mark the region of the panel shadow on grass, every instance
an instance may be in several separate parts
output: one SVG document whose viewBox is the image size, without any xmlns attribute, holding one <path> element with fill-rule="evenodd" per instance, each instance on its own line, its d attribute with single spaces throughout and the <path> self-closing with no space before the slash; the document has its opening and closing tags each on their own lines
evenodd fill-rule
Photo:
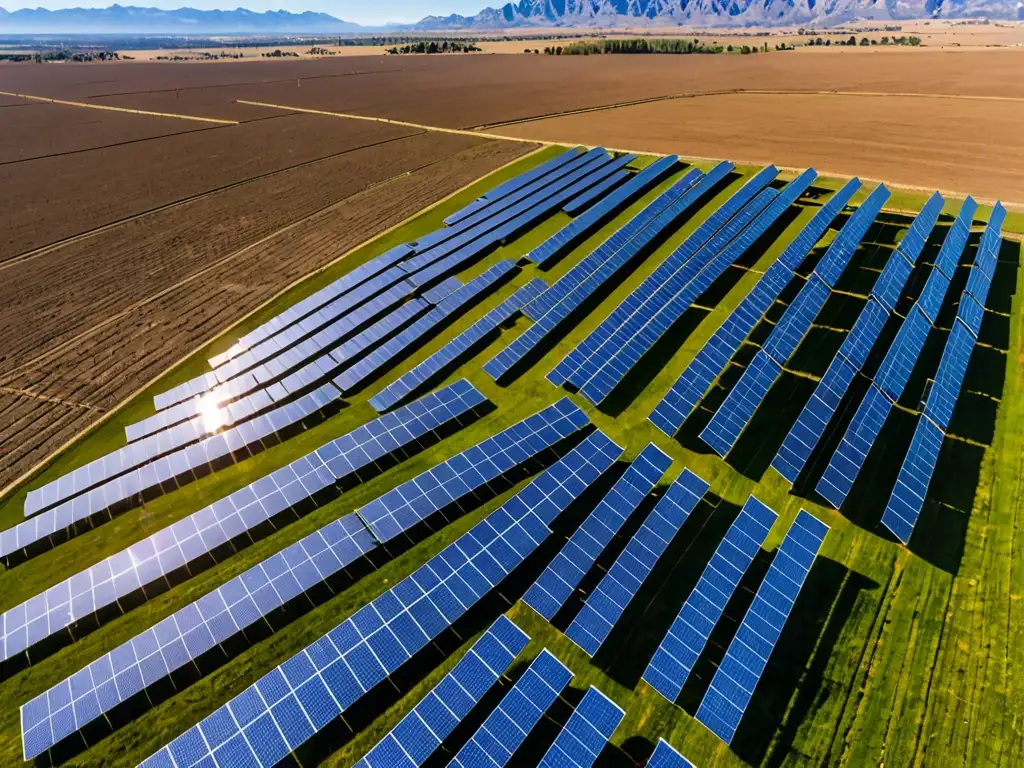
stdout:
<svg viewBox="0 0 1024 768">
<path fill-rule="evenodd" d="M 593 664 L 619 683 L 630 689 L 637 685 L 654 653 L 675 619 L 686 598 L 696 585 L 709 560 L 740 511 L 740 507 L 709 493 L 693 511 L 625 610 L 592 660 Z"/>
</svg>

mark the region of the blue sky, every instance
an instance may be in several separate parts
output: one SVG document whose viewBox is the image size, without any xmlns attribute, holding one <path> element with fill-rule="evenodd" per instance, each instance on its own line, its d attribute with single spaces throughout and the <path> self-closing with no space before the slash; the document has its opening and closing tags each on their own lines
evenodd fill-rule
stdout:
<svg viewBox="0 0 1024 768">
<path fill-rule="evenodd" d="M 122 5 L 132 5 L 173 9 L 186 6 L 204 10 L 243 7 L 256 11 L 285 9 L 294 12 L 308 10 L 327 13 L 346 20 L 364 24 L 381 24 L 389 21 L 404 22 L 417 21 L 427 15 L 446 15 L 453 13 L 472 15 L 488 5 L 502 5 L 504 0 L 416 0 L 253 0 L 116 0 Z M 28 3 L 15 0 L 0 0 L 0 6 L 12 11 L 24 7 L 41 7 L 53 10 L 72 7 L 105 7 L 115 1 L 106 2 L 93 0 L 32 0 Z"/>
</svg>

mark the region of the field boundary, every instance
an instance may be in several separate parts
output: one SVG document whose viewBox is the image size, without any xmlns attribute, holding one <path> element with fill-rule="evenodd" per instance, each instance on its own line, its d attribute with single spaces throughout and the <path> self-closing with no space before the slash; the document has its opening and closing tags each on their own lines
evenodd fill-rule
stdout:
<svg viewBox="0 0 1024 768">
<path fill-rule="evenodd" d="M 12 92 L 0 91 L 0 95 L 14 97 L 60 105 L 84 108 L 147 116 L 172 118 L 200 122 L 204 122 L 223 125 L 238 125 L 239 121 L 216 118 L 212 118 L 142 110 L 107 105 L 93 104 Z"/>
<path fill-rule="evenodd" d="M 515 158 L 484 175 L 471 181 L 424 208 L 420 209 L 397 223 L 351 248 L 328 263 L 297 278 L 256 307 L 223 329 L 210 339 L 191 349 L 139 388 L 128 395 L 96 420 L 63 443 L 21 475 L 0 489 L 0 501 L 4 500 L 21 486 L 63 453 L 108 421 L 130 403 L 195 355 L 265 308 L 302 283 L 334 266 L 358 251 L 385 237 L 438 207 L 489 177 L 544 150 L 547 146 L 543 144 L 535 149 Z M 311 217 L 320 214 L 346 202 L 348 197 L 300 220 L 292 223 L 261 240 L 261 242 L 274 237 Z M 372 186 L 376 187 L 407 175 L 406 172 Z M 519 140 L 526 145 L 539 143 Z M 241 250 L 245 250 L 259 244 L 254 243 Z"/>
</svg>

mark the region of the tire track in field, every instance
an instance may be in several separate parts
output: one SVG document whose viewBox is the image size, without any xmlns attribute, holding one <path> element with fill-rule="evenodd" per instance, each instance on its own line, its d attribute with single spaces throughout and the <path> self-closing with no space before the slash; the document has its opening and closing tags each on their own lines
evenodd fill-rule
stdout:
<svg viewBox="0 0 1024 768">
<path fill-rule="evenodd" d="M 13 265 L 23 263 L 39 256 L 45 255 L 67 245 L 85 240 L 130 222 L 239 187 L 352 153 L 388 144 L 421 135 L 427 131 L 422 131 L 402 136 L 381 140 L 309 160 L 243 179 L 175 200 L 116 220 L 86 231 L 19 254 L 0 261 L 0 271 Z"/>
<path fill-rule="evenodd" d="M 0 95 L 21 98 L 46 103 L 51 103 L 59 105 L 137 115 L 169 118 L 226 125 L 238 125 L 239 121 L 162 112 L 158 112 L 106 105 L 94 104 L 26 94 L 0 91 Z"/>
</svg>

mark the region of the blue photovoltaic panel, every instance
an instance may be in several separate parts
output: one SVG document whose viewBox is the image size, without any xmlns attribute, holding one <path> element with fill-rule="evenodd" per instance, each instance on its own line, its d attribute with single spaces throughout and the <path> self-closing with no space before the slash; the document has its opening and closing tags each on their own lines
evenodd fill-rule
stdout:
<svg viewBox="0 0 1024 768">
<path fill-rule="evenodd" d="M 474 227 L 421 255 L 412 258 L 400 265 L 410 272 L 409 280 L 418 287 L 429 285 L 452 272 L 459 271 L 485 253 L 515 238 L 544 218 L 555 212 L 565 203 L 580 195 L 607 175 L 607 166 L 596 170 L 582 168 L 555 182 L 478 226 Z"/>
<path fill-rule="evenodd" d="M 571 536 L 565 545 L 525 594 L 522 600 L 550 622 L 571 595 L 598 557 L 628 518 L 651 491 L 671 464 L 671 458 L 649 443 L 623 475 Z"/>
<path fill-rule="evenodd" d="M 413 445 L 439 428 L 465 418 L 486 399 L 465 380 L 361 426 L 309 454 L 157 532 L 0 615 L 0 661 L 11 658 L 48 637 L 154 583 L 261 524 L 302 503 L 320 491 L 342 480 L 353 482 L 391 452 Z"/>
<path fill-rule="evenodd" d="M 948 277 L 936 269 L 933 269 L 915 305 L 926 316 L 930 323 L 935 323 L 942 306 L 950 281 Z"/>
<path fill-rule="evenodd" d="M 941 430 L 946 430 L 950 423 L 976 340 L 964 323 L 954 322 L 923 410 L 924 415 L 933 421 Z"/>
<path fill-rule="evenodd" d="M 628 361 L 632 364 L 664 331 L 665 327 L 681 315 L 693 300 L 762 233 L 770 221 L 785 209 L 784 200 L 772 189 L 762 189 L 778 174 L 773 165 L 759 172 L 721 207 L 699 226 L 665 261 L 675 269 L 656 284 L 644 285 L 627 298 L 630 313 L 611 326 L 611 317 L 594 333 L 575 352 L 578 363 L 566 379 L 596 403 L 610 384 L 614 385 L 626 371 L 615 357 L 629 350 Z M 784 197 L 790 199 L 803 180 Z"/>
<path fill-rule="evenodd" d="M 674 702 L 678 697 L 693 667 L 703 650 L 714 627 L 717 623 L 740 580 L 764 541 L 778 515 L 754 497 L 750 496 L 705 569 L 697 585 L 687 599 L 644 673 L 643 679 L 669 701 Z"/>
<path fill-rule="evenodd" d="M 24 753 L 27 759 L 38 755 L 181 668 L 198 660 L 201 656 L 257 622 L 292 599 L 334 575 L 376 547 L 372 536 L 355 515 L 347 515 L 274 555 L 103 656 L 85 668 L 22 706 L 21 715 Z"/>
<path fill-rule="evenodd" d="M 953 277 L 969 237 L 970 231 L 978 206 L 972 197 L 968 196 L 962 204 L 957 217 L 948 233 L 935 263 L 935 268 L 949 279 Z"/>
<path fill-rule="evenodd" d="M 637 158 L 635 155 L 626 155 L 620 158 L 619 170 L 572 201 L 563 206 L 563 211 L 571 216 L 575 216 L 584 210 L 592 203 L 631 178 L 631 174 L 623 167 Z"/>
<path fill-rule="evenodd" d="M 541 768 L 591 768 L 624 716 L 624 711 L 595 687 L 590 687 L 540 762 Z"/>
<path fill-rule="evenodd" d="M 892 407 L 892 401 L 873 383 L 869 388 L 841 442 L 816 486 L 816 491 L 836 508 L 840 508 L 851 488 Z"/>
<path fill-rule="evenodd" d="M 919 355 L 931 330 L 931 321 L 916 303 L 904 321 L 893 343 L 876 373 L 874 381 L 894 402 L 899 399 L 910 376 Z"/>
<path fill-rule="evenodd" d="M 276 764 L 395 671 L 453 623 L 512 572 L 550 533 L 548 526 L 598 475 L 583 455 L 591 446 L 616 458 L 610 439 L 596 431 L 580 446 L 412 574 L 362 608 L 317 641 L 269 673 L 144 762 L 147 768 L 172 764 L 180 768 L 189 768 L 213 759 L 219 764 Z"/>
<path fill-rule="evenodd" d="M 524 305 L 549 287 L 541 278 L 535 278 L 435 353 L 370 399 L 370 404 L 379 412 L 384 412 L 394 407 L 465 360 L 471 352 L 494 332 L 503 323 L 515 316 Z"/>
<path fill-rule="evenodd" d="M 929 484 L 933 475 L 944 438 L 943 431 L 927 418 L 920 418 L 908 452 L 901 467 L 896 484 L 881 520 L 882 524 L 906 545 L 909 541 L 923 506 Z"/>
<path fill-rule="evenodd" d="M 781 374 L 782 368 L 762 348 L 755 356 L 713 417 L 700 434 L 700 439 L 722 457 L 727 455 L 763 400 L 769 390 Z"/>
<path fill-rule="evenodd" d="M 656 291 L 692 257 L 728 218 L 728 211 L 732 210 L 730 200 L 710 216 L 680 247 L 676 249 L 592 332 L 563 359 L 546 377 L 557 386 L 561 386 L 578 371 L 581 365 Z M 685 195 L 695 202 L 704 197 L 735 168 L 731 163 L 722 162 L 697 181 Z M 733 197 L 747 195 L 746 186 Z M 586 380 L 573 378 L 577 386 Z"/>
<path fill-rule="evenodd" d="M 887 320 L 896 307 L 907 281 L 936 221 L 944 200 L 936 191 L 915 219 L 899 247 L 890 256 L 857 320 L 773 460 L 772 466 L 791 483 L 795 483 L 825 431 L 858 371 L 862 369 Z"/>
<path fill-rule="evenodd" d="M 396 361 L 429 339 L 441 327 L 450 322 L 486 292 L 518 269 L 510 260 L 502 260 L 464 286 L 459 280 L 456 289 L 436 302 L 436 306 L 406 328 L 340 374 L 333 382 L 345 397 L 391 366 Z"/>
<path fill-rule="evenodd" d="M 476 768 L 480 766 L 505 766 L 529 733 L 573 678 L 573 673 L 545 648 L 532 663 L 480 727 L 449 764 L 461 768 Z"/>
<path fill-rule="evenodd" d="M 436 306 L 441 301 L 459 289 L 463 287 L 463 282 L 454 276 L 450 276 L 433 287 L 427 290 L 422 293 L 422 298 L 431 304 Z"/>
<path fill-rule="evenodd" d="M 414 249 L 408 244 L 401 244 L 374 258 L 290 307 L 243 336 L 227 351 L 209 359 L 208 363 L 213 368 L 217 368 L 233 358 L 244 353 L 265 339 L 279 333 L 358 286 L 375 277 L 412 253 Z M 164 407 L 157 401 L 157 409 Z"/>
<path fill-rule="evenodd" d="M 625 247 L 664 212 L 674 202 L 687 193 L 702 175 L 700 171 L 693 169 L 667 191 L 656 199 L 604 241 L 601 245 L 574 265 L 544 293 L 525 308 L 524 313 L 533 320 L 538 320 L 560 302 L 618 252 Z"/>
<path fill-rule="evenodd" d="M 429 758 L 505 672 L 529 642 L 529 636 L 505 616 L 500 616 L 445 677 L 379 742 L 356 764 L 354 768 L 418 768 Z"/>
<path fill-rule="evenodd" d="M 694 768 L 693 764 L 681 755 L 660 737 L 658 743 L 651 757 L 646 765 L 646 768 Z"/>
<path fill-rule="evenodd" d="M 634 199 L 670 173 L 678 162 L 678 156 L 672 155 L 656 161 L 641 171 L 615 191 L 557 232 L 528 254 L 526 258 L 541 267 L 572 248 L 596 229 L 610 216 L 627 205 Z"/>
<path fill-rule="evenodd" d="M 828 530 L 826 525 L 802 509 L 777 551 L 768 572 L 717 670 L 696 714 L 696 718 L 724 742 L 730 744 L 737 728 L 809 572 Z"/>
<path fill-rule="evenodd" d="M 600 648 L 630 602 L 680 528 L 709 488 L 705 480 L 685 469 L 660 500 L 588 599 L 580 612 L 566 631 L 566 636 L 592 657 Z"/>
<path fill-rule="evenodd" d="M 661 212 L 596 269 L 537 321 L 483 366 L 484 370 L 496 380 L 501 380 L 527 356 L 541 341 L 558 328 L 603 285 L 610 280 L 627 265 L 645 252 L 647 246 L 665 233 L 683 214 L 692 203 L 681 191 L 689 187 L 685 177 L 612 237 L 622 236 L 641 219 L 646 220 L 645 212 L 655 207 Z M 668 197 L 674 201 L 665 206 L 658 203 Z M 542 295 L 534 302 L 543 300 L 550 291 Z"/>
<path fill-rule="evenodd" d="M 443 509 L 463 499 L 490 482 L 494 482 L 515 468 L 588 425 L 588 418 L 577 406 L 565 398 L 406 482 L 365 505 L 356 512 L 378 540 L 386 542 Z"/>
<path fill-rule="evenodd" d="M 583 152 L 583 147 L 574 147 L 543 163 L 495 187 L 463 208 L 444 219 L 445 225 L 452 225 L 464 218 L 475 213 L 488 205 L 537 180 L 579 157 Z"/>
<path fill-rule="evenodd" d="M 780 257 L 771 265 L 752 290 L 696 355 L 649 417 L 651 422 L 670 437 L 675 435 L 747 337 L 792 279 L 796 270 L 833 221 L 860 187 L 859 179 L 851 179 L 844 187 L 833 195 L 789 245 Z"/>
</svg>

